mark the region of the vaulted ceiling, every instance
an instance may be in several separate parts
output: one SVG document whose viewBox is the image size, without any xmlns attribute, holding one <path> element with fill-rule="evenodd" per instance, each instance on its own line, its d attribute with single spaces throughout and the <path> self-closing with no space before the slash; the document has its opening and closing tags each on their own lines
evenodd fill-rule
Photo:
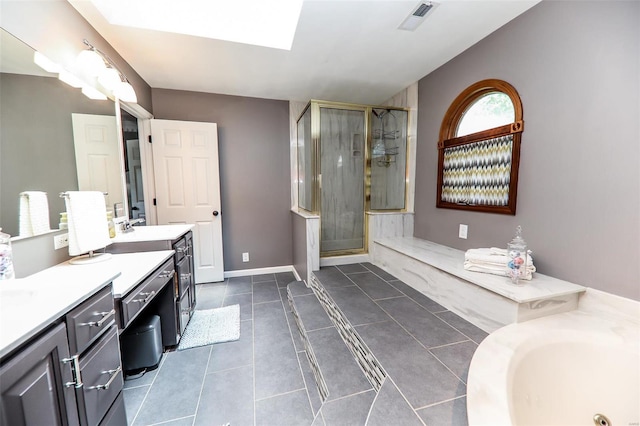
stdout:
<svg viewBox="0 0 640 426">
<path fill-rule="evenodd" d="M 540 0 L 439 0 L 416 31 L 404 31 L 397 28 L 420 2 L 414 1 L 390 0 L 304 0 L 291 50 L 275 49 L 225 41 L 110 24 L 88 0 L 68 0 L 121 55 L 151 87 L 276 99 L 305 101 L 315 99 L 371 104 L 382 102 L 437 68 L 536 4 Z"/>
</svg>

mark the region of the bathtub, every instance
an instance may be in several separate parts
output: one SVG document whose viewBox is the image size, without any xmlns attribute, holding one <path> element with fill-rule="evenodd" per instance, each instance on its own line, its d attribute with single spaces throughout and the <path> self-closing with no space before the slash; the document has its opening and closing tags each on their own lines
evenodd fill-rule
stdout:
<svg viewBox="0 0 640 426">
<path fill-rule="evenodd" d="M 473 357 L 469 370 L 467 392 L 467 409 L 469 425 L 574 425 L 627 426 L 640 425 L 640 303 L 621 298 L 613 299 L 587 292 L 585 306 L 574 311 L 506 326 L 489 335 L 479 346 Z"/>
</svg>

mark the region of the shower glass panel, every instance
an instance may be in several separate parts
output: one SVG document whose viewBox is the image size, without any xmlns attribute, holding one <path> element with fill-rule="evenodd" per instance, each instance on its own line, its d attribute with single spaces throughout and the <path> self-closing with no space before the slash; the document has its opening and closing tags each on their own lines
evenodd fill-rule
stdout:
<svg viewBox="0 0 640 426">
<path fill-rule="evenodd" d="M 399 110 L 373 107 L 371 114 L 371 151 L 370 156 L 371 160 L 370 208 L 374 210 L 400 210 L 405 208 L 405 186 L 406 181 L 408 112 L 404 110 Z"/>
<path fill-rule="evenodd" d="M 365 205 L 364 194 L 366 110 L 355 110 L 320 107 L 320 177 L 321 198 L 320 202 L 321 232 L 321 253 L 325 255 L 333 252 L 337 253 L 362 252 L 365 248 Z"/>
<path fill-rule="evenodd" d="M 298 187 L 298 206 L 306 210 L 314 211 L 313 201 L 314 195 L 313 189 L 315 174 L 313 164 L 313 148 L 311 132 L 311 108 L 308 108 L 299 119 L 297 123 L 297 145 L 298 167 L 297 185 Z"/>
</svg>

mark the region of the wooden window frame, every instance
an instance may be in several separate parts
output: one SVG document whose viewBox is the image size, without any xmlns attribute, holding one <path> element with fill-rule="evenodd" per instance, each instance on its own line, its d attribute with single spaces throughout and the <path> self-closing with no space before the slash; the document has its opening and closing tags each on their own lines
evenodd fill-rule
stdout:
<svg viewBox="0 0 640 426">
<path fill-rule="evenodd" d="M 460 93 L 450 106 L 445 115 L 441 125 L 438 145 L 438 160 L 437 207 L 462 210 L 513 215 L 516 213 L 518 174 L 520 155 L 521 136 L 524 129 L 522 102 L 515 88 L 507 82 L 496 79 L 486 79 L 473 84 Z M 507 135 L 513 135 L 508 201 L 507 205 L 499 206 L 447 202 L 442 200 L 443 176 L 443 168 L 445 149 L 453 147 L 475 143 Z M 485 95 L 499 91 L 509 96 L 514 108 L 514 122 L 509 124 L 458 137 L 456 135 L 459 124 L 464 114 L 472 104 Z"/>
</svg>

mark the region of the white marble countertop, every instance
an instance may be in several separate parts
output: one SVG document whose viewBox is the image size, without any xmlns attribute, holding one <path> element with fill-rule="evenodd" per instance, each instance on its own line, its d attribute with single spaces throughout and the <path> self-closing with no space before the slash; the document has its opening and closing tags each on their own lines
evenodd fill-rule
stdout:
<svg viewBox="0 0 640 426">
<path fill-rule="evenodd" d="M 586 288 L 582 286 L 541 274 L 536 272 L 531 281 L 527 281 L 522 285 L 513 285 L 508 278 L 490 274 L 468 271 L 464 269 L 464 251 L 417 238 L 410 237 L 376 239 L 375 243 L 379 244 L 458 277 L 519 303 L 523 303 L 576 293 L 584 292 Z"/>
<path fill-rule="evenodd" d="M 113 293 L 115 298 L 122 298 L 131 290 L 140 283 L 152 272 L 160 266 L 167 260 L 173 257 L 175 251 L 171 250 L 162 250 L 164 251 L 145 252 L 118 254 L 113 255 L 113 261 L 117 262 L 116 266 L 121 273 L 113 282 Z"/>
<path fill-rule="evenodd" d="M 0 282 L 0 357 L 4 356 L 31 338 L 105 286 L 112 282 L 114 295 L 123 294 L 136 285 L 165 261 L 173 256 L 173 250 L 124 254 L 114 254 L 110 260 L 91 264 L 73 265 L 65 262 L 25 278 Z"/>
<path fill-rule="evenodd" d="M 116 235 L 116 237 L 111 239 L 112 243 L 125 243 L 151 241 L 172 241 L 177 239 L 192 229 L 195 225 L 187 224 L 174 224 L 172 225 L 135 226 L 132 227 L 133 231 L 125 233 L 120 233 Z"/>
</svg>

